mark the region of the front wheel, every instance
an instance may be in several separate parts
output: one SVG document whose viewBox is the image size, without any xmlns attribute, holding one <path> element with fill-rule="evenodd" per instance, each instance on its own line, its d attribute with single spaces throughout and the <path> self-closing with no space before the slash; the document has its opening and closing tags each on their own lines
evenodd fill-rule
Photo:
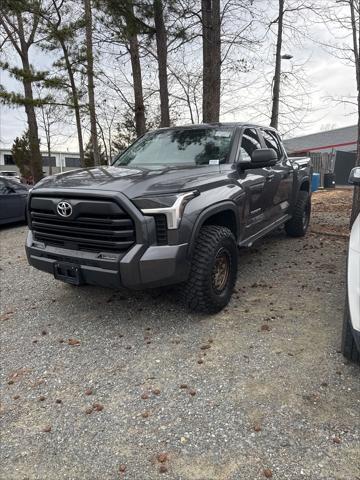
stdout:
<svg viewBox="0 0 360 480">
<path fill-rule="evenodd" d="M 309 192 L 305 191 L 299 191 L 298 197 L 295 205 L 293 210 L 293 214 L 291 219 L 285 223 L 285 228 L 286 232 L 289 236 L 296 237 L 300 237 L 305 235 L 307 231 L 310 222 L 311 208 L 311 198 Z"/>
<path fill-rule="evenodd" d="M 185 285 L 181 293 L 185 304 L 190 310 L 199 312 L 214 313 L 219 311 L 227 305 L 230 300 L 236 280 L 237 274 L 237 245 L 233 234 L 228 228 L 214 225 L 209 225 L 201 228 L 195 247 L 189 279 Z"/>
</svg>

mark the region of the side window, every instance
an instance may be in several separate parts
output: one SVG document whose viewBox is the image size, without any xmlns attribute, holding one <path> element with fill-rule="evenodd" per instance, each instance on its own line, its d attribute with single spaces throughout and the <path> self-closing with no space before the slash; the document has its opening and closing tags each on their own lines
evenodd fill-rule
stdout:
<svg viewBox="0 0 360 480">
<path fill-rule="evenodd" d="M 267 148 L 271 148 L 274 149 L 277 154 L 278 159 L 280 159 L 283 155 L 283 154 L 280 142 L 277 136 L 274 132 L 267 130 L 262 130 L 262 134 Z"/>
<path fill-rule="evenodd" d="M 27 191 L 27 188 L 23 185 L 17 182 L 13 181 L 9 181 L 9 187 L 16 191 L 14 192 L 23 193 L 25 191 Z"/>
<path fill-rule="evenodd" d="M 0 179 L 0 195 L 5 195 L 9 193 L 9 190 L 7 186 L 4 181 Z"/>
<path fill-rule="evenodd" d="M 240 151 L 240 160 L 249 162 L 251 159 L 253 151 L 261 148 L 260 141 L 256 130 L 248 128 L 244 130 L 242 137 Z"/>
</svg>

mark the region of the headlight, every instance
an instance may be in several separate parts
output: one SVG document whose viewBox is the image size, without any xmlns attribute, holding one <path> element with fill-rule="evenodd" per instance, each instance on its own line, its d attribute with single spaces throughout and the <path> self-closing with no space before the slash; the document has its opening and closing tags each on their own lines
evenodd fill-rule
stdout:
<svg viewBox="0 0 360 480">
<path fill-rule="evenodd" d="M 199 191 L 191 191 L 180 193 L 159 195 L 157 196 L 142 197 L 133 199 L 133 203 L 141 210 L 144 215 L 164 214 L 166 216 L 168 229 L 177 229 L 183 214 L 186 204 L 193 198 L 199 195 Z"/>
</svg>

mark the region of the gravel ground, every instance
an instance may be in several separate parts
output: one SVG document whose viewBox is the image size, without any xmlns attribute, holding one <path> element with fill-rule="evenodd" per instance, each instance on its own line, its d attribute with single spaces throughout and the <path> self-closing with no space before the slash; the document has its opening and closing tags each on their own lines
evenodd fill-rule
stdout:
<svg viewBox="0 0 360 480">
<path fill-rule="evenodd" d="M 310 233 L 303 239 L 288 239 L 281 230 L 239 253 L 239 274 L 235 294 L 229 307 L 216 316 L 191 315 L 178 307 L 174 291 L 156 291 L 140 293 L 116 292 L 94 287 L 73 287 L 57 282 L 51 276 L 28 267 L 23 248 L 26 227 L 18 226 L 1 229 L 1 439 L 0 474 L 2 479 L 79 479 L 83 480 L 132 479 L 144 480 L 162 478 L 190 480 L 325 479 L 355 480 L 360 478 L 360 368 L 346 363 L 339 351 L 345 284 L 346 238 Z M 316 202 L 314 217 L 323 225 L 346 225 L 345 210 L 332 208 L 327 218 L 325 209 Z"/>
</svg>

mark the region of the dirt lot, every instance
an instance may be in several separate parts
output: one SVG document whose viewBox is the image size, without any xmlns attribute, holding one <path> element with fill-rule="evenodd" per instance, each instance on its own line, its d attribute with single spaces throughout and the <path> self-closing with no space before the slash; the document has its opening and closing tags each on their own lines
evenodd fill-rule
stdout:
<svg viewBox="0 0 360 480">
<path fill-rule="evenodd" d="M 144 480 L 162 478 L 185 480 L 330 479 L 354 480 L 360 478 L 360 368 L 345 362 L 339 351 L 345 287 L 344 282 L 350 190 L 319 194 L 314 195 L 313 230 L 337 234 L 310 233 L 303 239 L 290 239 L 280 230 L 239 255 L 239 276 L 234 297 L 228 308 L 214 316 L 192 315 L 179 308 L 174 291 L 156 291 L 144 293 L 115 292 L 93 287 L 73 288 L 29 267 L 23 249 L 26 228 L 22 226 L 1 229 L 1 290 L 1 440 L 0 475 L 2 479 L 79 479 L 83 480 L 132 479 Z"/>
</svg>

